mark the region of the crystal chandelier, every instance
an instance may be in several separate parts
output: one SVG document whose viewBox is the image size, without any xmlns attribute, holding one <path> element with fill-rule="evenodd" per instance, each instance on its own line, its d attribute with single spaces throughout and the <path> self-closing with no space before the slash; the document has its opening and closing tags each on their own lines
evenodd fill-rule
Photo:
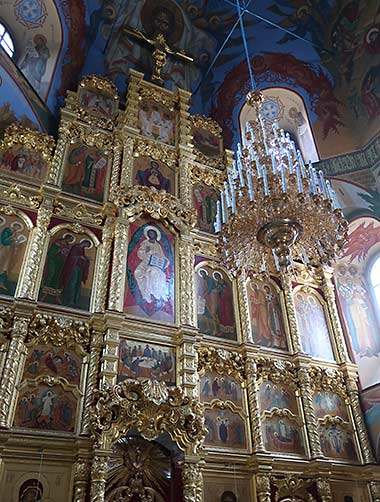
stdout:
<svg viewBox="0 0 380 502">
<path fill-rule="evenodd" d="M 247 124 L 242 147 L 239 143 L 232 169 L 228 172 L 217 206 L 215 229 L 219 236 L 219 246 L 224 256 L 224 264 L 234 273 L 249 269 L 253 274 L 283 272 L 287 271 L 296 272 L 295 262 L 301 262 L 307 266 L 323 264 L 329 264 L 346 241 L 348 225 L 339 206 L 335 193 L 328 180 L 324 179 L 322 171 L 317 172 L 310 162 L 306 167 L 300 152 L 287 134 L 276 123 L 265 119 L 261 112 L 264 96 L 257 90 L 248 92 L 247 103 L 254 108 L 256 120 Z"/>
</svg>

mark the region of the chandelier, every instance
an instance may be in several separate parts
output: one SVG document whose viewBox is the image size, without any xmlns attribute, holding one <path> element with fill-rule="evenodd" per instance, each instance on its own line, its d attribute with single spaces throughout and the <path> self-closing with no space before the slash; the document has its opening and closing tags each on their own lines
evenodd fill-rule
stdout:
<svg viewBox="0 0 380 502">
<path fill-rule="evenodd" d="M 313 271 L 313 265 L 330 264 L 347 240 L 348 226 L 331 185 L 324 177 L 322 171 L 317 172 L 310 162 L 306 167 L 300 152 L 288 134 L 278 127 L 278 123 L 266 120 L 262 113 L 264 96 L 256 87 L 251 66 L 241 9 L 240 0 L 235 0 L 252 90 L 247 94 L 247 102 L 254 110 L 254 120 L 248 123 L 243 139 L 243 144 L 238 146 L 232 170 L 228 169 L 217 207 L 215 228 L 224 265 L 235 274 L 248 270 L 252 275 L 269 274 L 281 272 L 297 273 L 296 263 L 302 263 Z"/>
<path fill-rule="evenodd" d="M 309 267 L 313 265 L 330 264 L 347 239 L 347 231 L 348 225 L 339 206 L 336 195 L 329 181 L 324 178 L 322 171 L 317 172 L 311 163 L 305 165 L 301 152 L 297 149 L 289 134 L 280 129 L 277 122 L 266 120 L 261 112 L 264 99 L 263 94 L 258 90 L 247 93 L 247 104 L 254 108 L 255 119 L 248 123 L 243 139 L 243 145 L 238 145 L 236 155 L 232 170 L 227 171 L 227 176 L 217 206 L 215 230 L 218 234 L 219 246 L 224 256 L 222 260 L 229 270 L 236 273 L 249 269 L 254 276 L 261 273 L 291 272 L 296 273 L 295 262 L 300 262 Z"/>
</svg>

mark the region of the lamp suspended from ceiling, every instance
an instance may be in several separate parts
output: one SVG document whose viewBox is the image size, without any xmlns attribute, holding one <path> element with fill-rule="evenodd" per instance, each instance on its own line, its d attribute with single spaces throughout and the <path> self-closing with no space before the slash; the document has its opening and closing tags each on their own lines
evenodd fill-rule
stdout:
<svg viewBox="0 0 380 502">
<path fill-rule="evenodd" d="M 296 147 L 289 134 L 280 129 L 277 122 L 266 120 L 262 113 L 264 96 L 256 87 L 250 62 L 239 0 L 237 0 L 237 7 L 250 76 L 252 90 L 247 94 L 247 104 L 253 108 L 255 119 L 249 122 L 242 140 L 242 145 L 238 145 L 232 169 L 227 171 L 227 176 L 218 202 L 215 226 L 224 263 L 234 274 L 247 270 L 256 275 L 261 273 L 296 272 L 295 262 L 300 262 L 307 266 L 325 264 L 330 264 L 347 239 L 347 223 L 339 206 L 336 195 L 329 181 L 324 178 L 322 171 L 317 172 L 310 162 L 306 166 L 301 153 Z"/>
</svg>

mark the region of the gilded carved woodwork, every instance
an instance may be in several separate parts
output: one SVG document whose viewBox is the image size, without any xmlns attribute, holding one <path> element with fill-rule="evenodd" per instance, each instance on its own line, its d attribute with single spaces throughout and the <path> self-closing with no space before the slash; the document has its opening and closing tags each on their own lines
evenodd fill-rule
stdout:
<svg viewBox="0 0 380 502">
<path fill-rule="evenodd" d="M 88 352 L 90 341 L 90 330 L 87 322 L 74 320 L 70 318 L 62 316 L 56 316 L 40 313 L 36 313 L 31 320 L 29 325 L 26 339 L 26 343 L 39 344 L 47 344 L 51 343 L 56 346 L 66 346 L 67 348 L 80 346 L 84 352 Z"/>
<path fill-rule="evenodd" d="M 299 334 L 297 325 L 296 314 L 293 295 L 293 287 L 291 279 L 289 275 L 281 274 L 281 283 L 282 289 L 284 293 L 284 297 L 286 308 L 287 316 L 288 320 L 291 343 L 294 352 L 302 352 L 302 348 Z"/>
<path fill-rule="evenodd" d="M 183 498 L 183 502 L 203 502 L 203 481 L 201 469 L 200 465 L 197 463 L 193 463 L 185 462 L 182 467 Z"/>
<path fill-rule="evenodd" d="M 245 357 L 235 352 L 228 351 L 224 349 L 219 349 L 212 347 L 201 347 L 198 351 L 198 371 L 208 371 L 212 372 L 215 371 L 221 374 L 225 373 L 225 374 L 233 376 L 241 382 L 245 380 L 245 367 L 246 361 Z"/>
<path fill-rule="evenodd" d="M 195 326 L 195 314 L 194 283 L 194 275 L 193 271 L 194 255 L 191 238 L 188 236 L 182 236 L 179 241 L 179 251 L 180 299 L 180 320 L 181 324 L 189 326 Z"/>
<path fill-rule="evenodd" d="M 170 148 L 170 149 L 165 145 L 151 141 L 140 139 L 136 139 L 134 143 L 134 147 L 133 152 L 134 157 L 149 157 L 155 160 L 159 160 L 163 162 L 169 166 L 169 167 L 176 168 L 178 161 L 178 155 L 176 151 Z"/>
<path fill-rule="evenodd" d="M 273 484 L 277 489 L 274 500 L 276 502 L 287 498 L 288 497 L 293 497 L 289 500 L 293 500 L 296 502 L 306 500 L 309 502 L 316 502 L 316 500 L 311 494 L 308 490 L 313 483 L 313 479 L 306 479 L 298 477 L 295 475 L 289 475 L 285 477 L 280 479 L 273 476 L 271 479 Z"/>
<path fill-rule="evenodd" d="M 80 203 L 73 205 L 68 205 L 63 202 L 64 201 L 56 200 L 54 202 L 53 213 L 58 216 L 71 219 L 77 220 L 81 222 L 96 225 L 101 225 L 103 221 L 103 216 L 102 212 L 98 212 L 92 211 L 84 203 Z"/>
<path fill-rule="evenodd" d="M 87 494 L 87 488 L 90 477 L 90 467 L 88 459 L 83 458 L 79 458 L 74 465 L 73 495 L 73 502 L 86 502 Z"/>
<path fill-rule="evenodd" d="M 148 440 L 153 440 L 166 431 L 180 448 L 196 453 L 202 445 L 206 433 L 201 405 L 198 401 L 186 396 L 180 387 L 170 387 L 165 390 L 160 387 L 166 384 L 153 384 L 149 382 L 125 381 L 107 390 L 99 391 L 96 396 L 90 427 L 93 436 L 97 444 L 102 447 L 107 447 L 119 437 L 132 429 L 138 431 L 142 437 Z"/>
<path fill-rule="evenodd" d="M 258 502 L 271 502 L 271 491 L 270 476 L 266 474 L 257 474 L 255 478 L 256 480 L 256 489 L 258 498 Z"/>
<path fill-rule="evenodd" d="M 330 484 L 328 479 L 322 478 L 318 478 L 316 482 L 319 496 L 321 497 L 321 501 L 324 502 L 333 502 L 333 499 Z"/>
<path fill-rule="evenodd" d="M 144 213 L 154 219 L 167 221 L 176 228 L 182 231 L 187 231 L 194 227 L 196 223 L 195 212 L 184 207 L 180 201 L 172 195 L 163 191 L 158 191 L 153 187 L 135 186 L 125 190 L 119 191 L 117 198 L 115 202 L 118 206 L 124 208 L 125 216 L 132 222 Z"/>
<path fill-rule="evenodd" d="M 38 195 L 28 195 L 27 192 L 22 190 L 18 184 L 13 183 L 7 187 L 0 190 L 0 199 L 7 202 L 17 204 L 17 205 L 29 207 L 33 209 L 38 209 L 43 201 L 43 196 L 40 192 Z M 1 208 L 0 207 L 0 211 L 6 214 L 11 214 L 12 206 L 8 205 Z"/>
<path fill-rule="evenodd" d="M 247 381 L 248 400 L 249 404 L 252 438 L 253 448 L 255 452 L 265 452 L 262 428 L 262 422 L 259 398 L 258 371 L 258 367 L 255 361 L 250 358 L 247 358 L 245 366 L 245 370 Z"/>
</svg>

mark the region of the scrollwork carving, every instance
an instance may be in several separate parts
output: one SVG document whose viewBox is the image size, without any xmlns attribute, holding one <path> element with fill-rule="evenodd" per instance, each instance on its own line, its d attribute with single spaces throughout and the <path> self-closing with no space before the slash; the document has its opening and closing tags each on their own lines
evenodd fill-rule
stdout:
<svg viewBox="0 0 380 502">
<path fill-rule="evenodd" d="M 140 139 L 135 141 L 134 148 L 134 156 L 146 156 L 165 163 L 170 167 L 176 167 L 178 160 L 176 151 L 168 148 L 160 144 L 155 143 L 150 141 Z"/>
<path fill-rule="evenodd" d="M 185 462 L 182 469 L 183 493 L 183 502 L 203 502 L 203 480 L 201 468 L 199 464 Z"/>
<path fill-rule="evenodd" d="M 211 347 L 201 347 L 198 351 L 198 371 L 204 370 L 209 372 L 215 371 L 221 374 L 224 373 L 235 377 L 242 382 L 245 378 L 245 367 L 246 361 L 245 357 L 235 352 L 228 351 L 224 349 L 219 349 Z"/>
<path fill-rule="evenodd" d="M 43 197 L 41 194 L 29 196 L 25 195 L 18 184 L 12 184 L 0 191 L 0 199 L 13 203 L 26 206 L 34 209 L 38 209 L 43 201 Z M 0 207 L 0 211 L 6 214 L 14 214 L 9 212 L 13 208 L 10 206 L 4 206 Z"/>
<path fill-rule="evenodd" d="M 130 429 L 136 429 L 146 440 L 153 440 L 164 432 L 169 433 L 173 440 L 177 442 L 180 447 L 196 452 L 203 443 L 206 432 L 201 403 L 185 395 L 183 390 L 178 387 L 167 388 L 167 395 L 156 396 L 155 403 L 151 398 L 152 386 L 135 381 L 126 381 L 114 386 L 110 389 L 99 391 L 96 396 L 95 404 L 91 418 L 90 429 L 98 444 L 109 445 L 121 435 L 126 433 Z"/>
</svg>

